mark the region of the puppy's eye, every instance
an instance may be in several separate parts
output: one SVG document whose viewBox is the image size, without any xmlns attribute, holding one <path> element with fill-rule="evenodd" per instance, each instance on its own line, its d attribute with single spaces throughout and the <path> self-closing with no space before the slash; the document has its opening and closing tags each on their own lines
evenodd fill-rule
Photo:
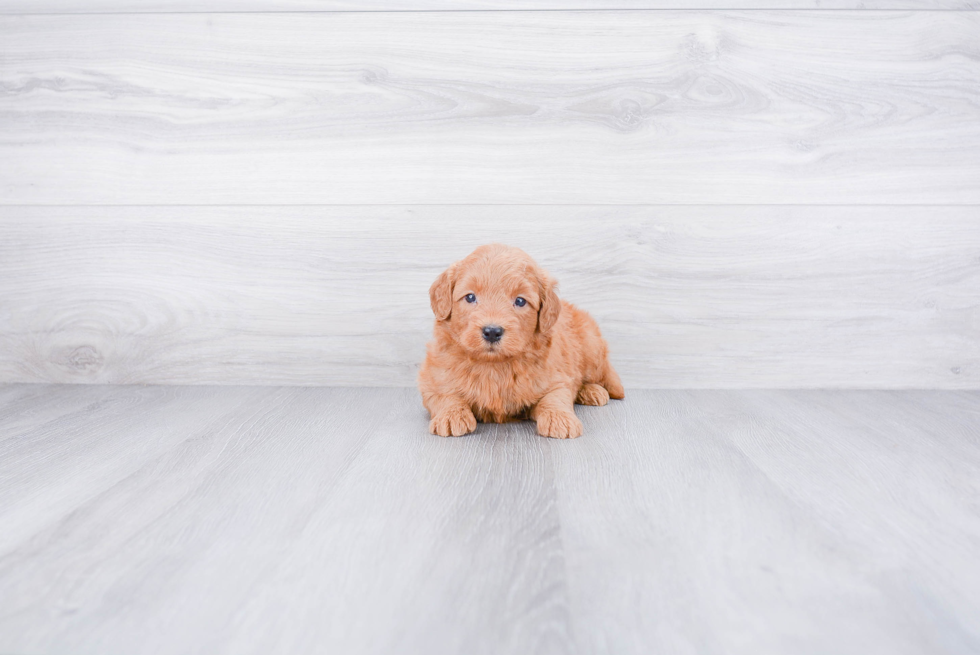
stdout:
<svg viewBox="0 0 980 655">
<path fill-rule="evenodd" d="M 472 303 L 476 302 L 476 297 L 474 294 L 470 293 L 465 296 L 466 303 Z"/>
<path fill-rule="evenodd" d="M 514 303 L 516 307 L 524 307 L 527 303 L 526 299 L 522 297 L 517 297 Z"/>
</svg>

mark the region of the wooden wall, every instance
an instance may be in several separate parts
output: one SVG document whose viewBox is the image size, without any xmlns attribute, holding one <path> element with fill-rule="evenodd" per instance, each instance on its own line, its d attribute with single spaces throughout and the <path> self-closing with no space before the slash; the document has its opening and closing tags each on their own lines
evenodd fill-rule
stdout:
<svg viewBox="0 0 980 655">
<path fill-rule="evenodd" d="M 515 2 L 386 1 L 346 2 L 231 0 L 7 0 L 0 10 L 0 382 L 411 385 L 431 326 L 426 289 L 439 271 L 480 243 L 500 241 L 522 246 L 561 280 L 563 296 L 591 311 L 600 321 L 628 387 L 980 387 L 980 15 L 975 2 L 796 0 L 679 3 L 631 0 L 611 5 L 586 0 Z"/>
</svg>

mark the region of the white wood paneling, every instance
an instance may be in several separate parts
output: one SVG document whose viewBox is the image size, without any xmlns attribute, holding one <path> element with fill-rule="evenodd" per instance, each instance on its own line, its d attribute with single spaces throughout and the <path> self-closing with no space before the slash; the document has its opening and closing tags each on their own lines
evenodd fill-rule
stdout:
<svg viewBox="0 0 980 655">
<path fill-rule="evenodd" d="M 618 12 L 519 12 L 8 16 L 0 18 L 3 63 L 0 76 L 0 202 L 7 204 L 621 203 L 980 203 L 980 14 L 975 12 L 624 11 Z"/>
<path fill-rule="evenodd" d="M 911 9 L 920 10 L 980 10 L 980 3 L 976 0 L 699 0 L 692 2 L 685 0 L 413 0 L 409 2 L 402 0 L 5 0 L 0 6 L 0 14 L 105 13 L 144 12 L 162 13 L 185 12 L 240 12 L 411 11 L 594 10 L 687 9 L 839 9 L 862 10 Z"/>
<path fill-rule="evenodd" d="M 843 655 L 926 655 L 972 653 L 980 641 L 980 515 L 975 501 L 980 470 L 980 394 L 948 392 L 635 391 L 603 408 L 577 408 L 587 433 L 573 442 L 540 438 L 529 423 L 479 426 L 474 435 L 451 440 L 428 435 L 426 416 L 416 390 L 165 387 L 76 387 L 36 387 L 0 395 L 0 649 L 8 653 L 265 654 L 375 653 L 505 655 L 588 653 L 612 655 L 689 652 L 713 655 L 828 653 Z"/>
<path fill-rule="evenodd" d="M 980 207 L 854 207 L 738 206 L 598 207 L 375 206 L 367 207 L 0 207 L 0 382 L 31 382 L 412 385 L 432 324 L 427 288 L 440 271 L 481 243 L 502 241 L 523 247 L 560 280 L 563 296 L 594 314 L 611 344 L 612 358 L 628 387 L 902 387 L 977 388 L 980 380 Z"/>
</svg>

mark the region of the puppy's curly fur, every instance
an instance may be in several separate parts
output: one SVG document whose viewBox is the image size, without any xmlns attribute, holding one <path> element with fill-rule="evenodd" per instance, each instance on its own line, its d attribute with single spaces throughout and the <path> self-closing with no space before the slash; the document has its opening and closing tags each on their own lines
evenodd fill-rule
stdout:
<svg viewBox="0 0 980 655">
<path fill-rule="evenodd" d="M 574 404 L 605 405 L 609 398 L 623 399 L 625 390 L 608 360 L 608 347 L 593 319 L 585 312 L 557 298 L 556 282 L 520 249 L 494 244 L 483 246 L 442 273 L 430 287 L 430 303 L 435 316 L 434 339 L 428 345 L 427 355 L 418 379 L 424 405 L 431 415 L 430 432 L 443 436 L 460 436 L 475 430 L 477 421 L 498 422 L 524 418 L 535 419 L 539 435 L 558 438 L 573 438 L 582 435 L 582 425 L 574 412 Z M 494 335 L 495 328 L 502 328 L 502 334 Z M 483 333 L 490 329 L 490 339 Z"/>
</svg>

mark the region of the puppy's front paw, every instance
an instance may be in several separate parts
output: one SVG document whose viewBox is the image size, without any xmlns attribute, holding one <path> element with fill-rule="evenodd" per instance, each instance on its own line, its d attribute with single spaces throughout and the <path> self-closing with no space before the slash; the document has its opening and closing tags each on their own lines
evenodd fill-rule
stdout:
<svg viewBox="0 0 980 655">
<path fill-rule="evenodd" d="M 476 420 L 471 410 L 467 407 L 459 406 L 445 410 L 436 416 L 430 421 L 429 428 L 431 433 L 444 437 L 453 436 L 461 436 L 474 431 L 476 428 Z"/>
<path fill-rule="evenodd" d="M 538 433 L 542 436 L 557 438 L 575 438 L 581 436 L 583 429 L 582 423 L 573 413 L 565 411 L 545 410 L 538 414 L 536 420 Z"/>
</svg>

